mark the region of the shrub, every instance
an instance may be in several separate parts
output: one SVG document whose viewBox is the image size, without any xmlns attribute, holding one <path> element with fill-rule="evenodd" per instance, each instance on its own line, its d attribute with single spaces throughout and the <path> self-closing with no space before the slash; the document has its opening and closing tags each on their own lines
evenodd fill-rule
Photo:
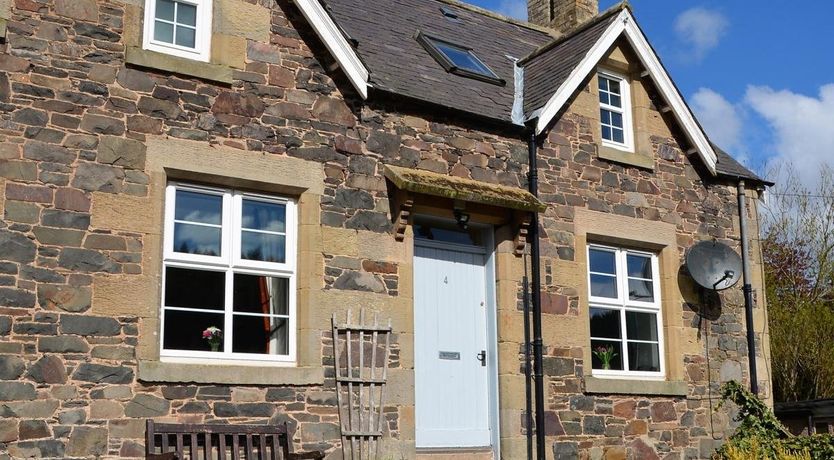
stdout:
<svg viewBox="0 0 834 460">
<path fill-rule="evenodd" d="M 752 459 L 775 460 L 828 460 L 834 458 L 834 436 L 828 434 L 807 436 L 793 436 L 778 420 L 770 409 L 759 399 L 736 382 L 732 381 L 722 386 L 722 400 L 719 407 L 730 401 L 736 404 L 738 408 L 736 419 L 740 424 L 732 436 L 713 456 L 713 460 L 745 460 Z"/>
</svg>

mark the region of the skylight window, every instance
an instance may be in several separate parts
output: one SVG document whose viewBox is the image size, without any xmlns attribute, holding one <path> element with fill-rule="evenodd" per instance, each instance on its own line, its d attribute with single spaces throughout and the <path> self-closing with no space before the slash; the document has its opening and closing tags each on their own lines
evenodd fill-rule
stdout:
<svg viewBox="0 0 834 460">
<path fill-rule="evenodd" d="M 499 77 L 484 63 L 475 54 L 471 48 L 435 38 L 420 33 L 417 38 L 427 51 L 449 72 L 466 77 L 480 80 L 495 84 L 504 85 L 505 81 Z"/>
</svg>

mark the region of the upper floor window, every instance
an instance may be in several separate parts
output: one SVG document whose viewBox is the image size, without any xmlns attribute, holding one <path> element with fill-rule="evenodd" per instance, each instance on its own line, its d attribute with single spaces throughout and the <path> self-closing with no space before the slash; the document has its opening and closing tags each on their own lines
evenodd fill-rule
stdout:
<svg viewBox="0 0 834 460">
<path fill-rule="evenodd" d="M 150 50 L 201 61 L 208 61 L 210 56 L 211 24 L 211 14 L 212 0 L 146 0 L 145 7 L 144 47 Z"/>
<path fill-rule="evenodd" d="M 590 245 L 588 249 L 590 330 L 592 353 L 592 375 L 607 376 L 661 377 L 664 372 L 661 307 L 657 256 L 652 253 L 599 245 Z"/>
<path fill-rule="evenodd" d="M 633 137 L 631 121 L 631 112 L 629 82 L 626 78 L 608 73 L 598 73 L 598 86 L 600 105 L 601 135 L 603 145 L 630 151 L 633 151 Z"/>
<path fill-rule="evenodd" d="M 293 362 L 295 355 L 295 288 L 296 280 L 295 257 L 295 203 L 289 199 L 231 190 L 172 183 L 166 188 L 166 199 L 163 271 L 163 292 L 161 322 L 161 357 L 218 358 Z"/>
</svg>

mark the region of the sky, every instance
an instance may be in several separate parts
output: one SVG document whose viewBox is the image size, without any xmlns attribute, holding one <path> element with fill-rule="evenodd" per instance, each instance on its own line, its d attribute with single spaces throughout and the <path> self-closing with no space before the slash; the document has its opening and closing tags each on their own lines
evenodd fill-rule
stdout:
<svg viewBox="0 0 834 460">
<path fill-rule="evenodd" d="M 712 140 L 757 173 L 764 173 L 777 164 L 790 162 L 810 187 L 817 182 L 821 164 L 826 163 L 834 168 L 834 51 L 834 30 L 829 22 L 834 13 L 834 0 L 772 0 L 752 2 L 748 0 L 630 0 L 635 17 Z M 467 0 L 476 5 L 521 19 L 526 19 L 526 0 Z M 614 0 L 600 0 L 601 11 L 615 4 Z"/>
</svg>

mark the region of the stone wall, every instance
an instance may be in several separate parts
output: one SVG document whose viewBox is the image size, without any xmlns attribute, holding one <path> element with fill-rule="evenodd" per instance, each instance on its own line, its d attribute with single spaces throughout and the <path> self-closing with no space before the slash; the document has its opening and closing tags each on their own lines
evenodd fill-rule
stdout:
<svg viewBox="0 0 834 460">
<path fill-rule="evenodd" d="M 171 62 L 128 63 L 127 53 L 136 45 L 141 2 L 130 0 L 16 0 L 8 24 L 8 37 L 0 61 L 0 347 L 0 456 L 70 457 L 101 456 L 143 457 L 144 421 L 292 423 L 296 449 L 324 449 L 338 459 L 339 432 L 331 368 L 330 316 L 364 306 L 392 318 L 395 330 L 386 416 L 386 453 L 394 457 L 414 458 L 412 235 L 397 243 L 392 234 L 391 188 L 382 175 L 383 164 L 405 166 L 515 187 L 526 187 L 527 147 L 518 128 L 490 126 L 381 97 L 363 105 L 337 70 L 330 73 L 331 59 L 290 1 L 223 0 L 219 11 L 248 11 L 269 18 L 270 35 L 257 20 L 249 27 L 237 17 L 215 19 L 215 42 L 241 51 L 232 62 L 213 61 L 210 68 L 183 64 L 178 75 L 165 69 Z M 578 449 L 591 454 L 616 445 L 641 455 L 649 450 L 690 456 L 710 447 L 708 383 L 739 376 L 745 366 L 742 318 L 737 293 L 724 297 L 720 316 L 699 326 L 696 314 L 679 302 L 678 321 L 689 333 L 677 356 L 687 375 L 687 397 L 584 395 L 588 357 L 583 279 L 573 218 L 577 208 L 672 225 L 678 230 L 678 260 L 694 240 L 714 237 L 735 243 L 734 189 L 711 179 L 682 153 L 663 119 L 641 128 L 655 133 L 657 166 L 652 172 L 598 160 L 588 100 L 580 96 L 543 145 L 539 162 L 542 198 L 550 205 L 542 220 L 549 434 L 555 454 Z M 158 314 L 162 194 L 165 182 L 171 178 L 257 187 L 299 197 L 298 312 L 298 367 L 262 370 L 231 366 L 178 366 L 180 374 L 158 365 Z M 523 453 L 520 288 L 523 260 L 512 253 L 516 227 L 511 213 L 473 208 L 473 220 L 496 224 L 502 448 L 507 459 Z M 716 433 L 727 428 L 726 413 L 714 414 Z M 451 207 L 423 207 L 424 211 L 451 216 Z"/>
</svg>

